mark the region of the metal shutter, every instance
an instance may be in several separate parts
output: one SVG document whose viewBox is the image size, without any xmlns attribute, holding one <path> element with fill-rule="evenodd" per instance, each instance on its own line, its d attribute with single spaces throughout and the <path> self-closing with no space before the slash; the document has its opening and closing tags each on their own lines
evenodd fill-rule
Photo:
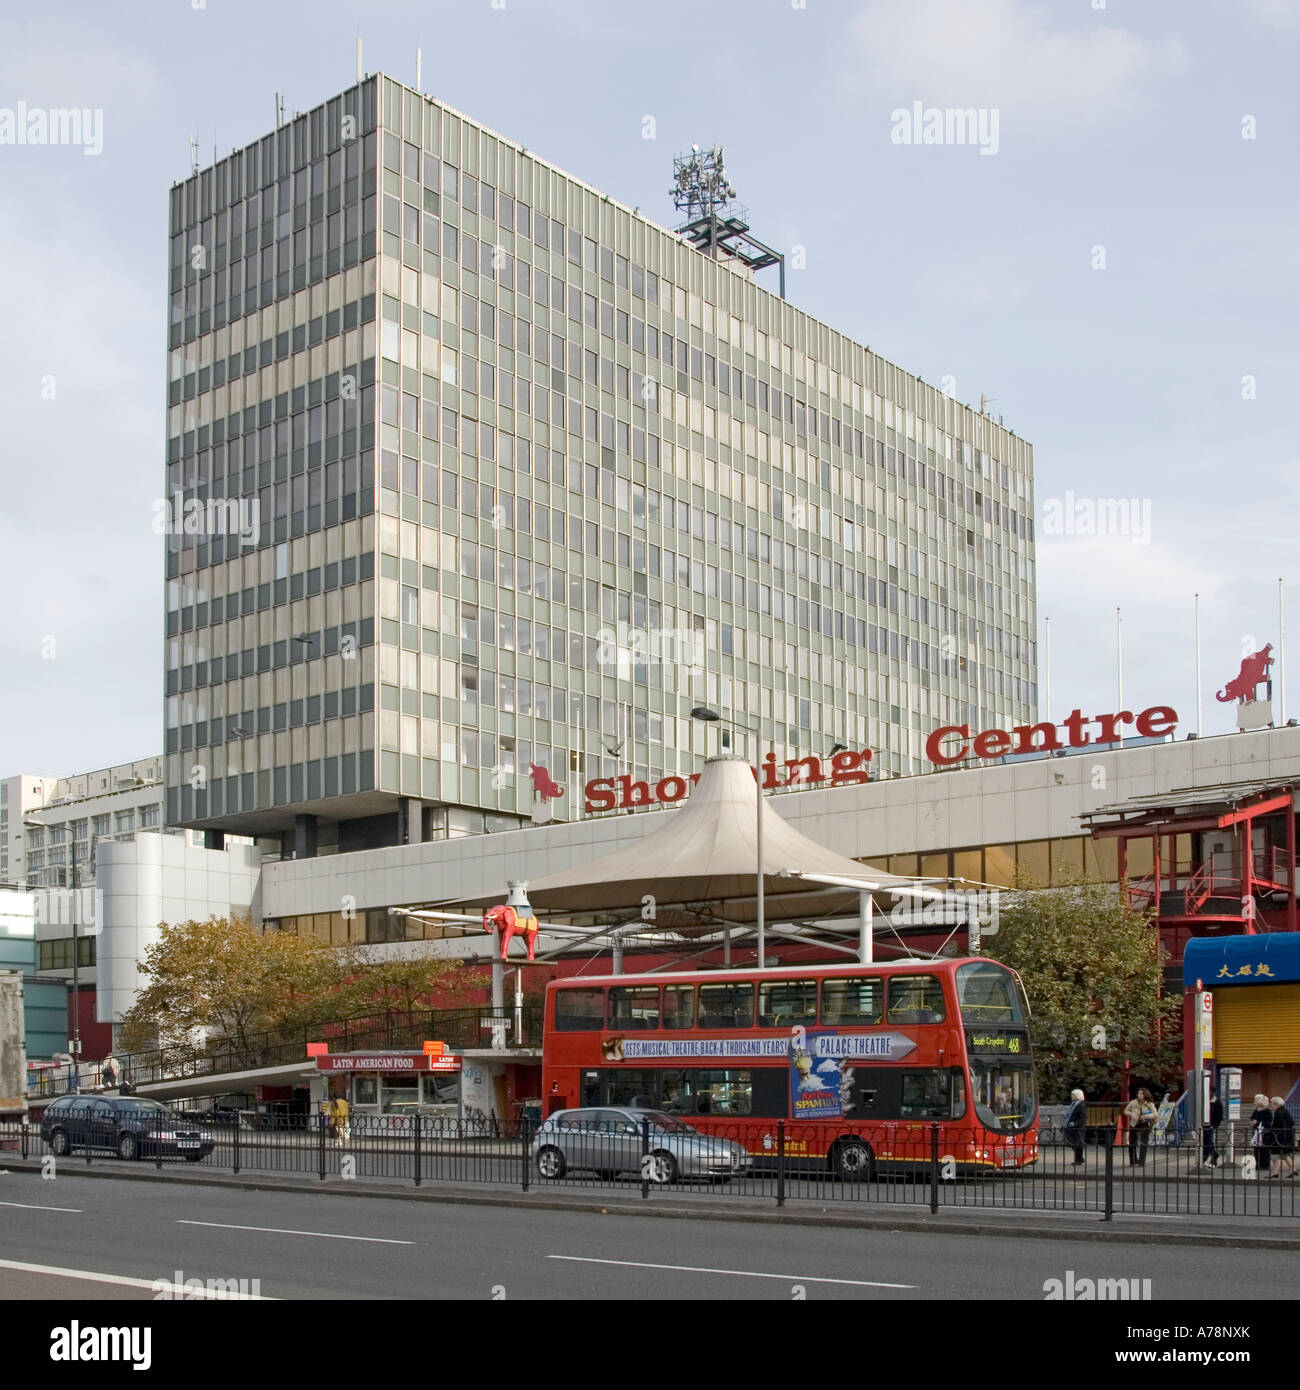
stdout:
<svg viewBox="0 0 1300 1390">
<path fill-rule="evenodd" d="M 1300 1060 L 1300 984 L 1247 986 L 1213 989 L 1213 1026 L 1214 1060 L 1220 1064 L 1239 1065 L 1257 1063 L 1293 1063 Z"/>
</svg>

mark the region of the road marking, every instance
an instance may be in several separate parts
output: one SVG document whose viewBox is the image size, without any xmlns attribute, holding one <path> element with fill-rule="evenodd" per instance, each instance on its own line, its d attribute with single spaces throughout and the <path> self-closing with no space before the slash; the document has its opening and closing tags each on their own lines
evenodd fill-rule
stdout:
<svg viewBox="0 0 1300 1390">
<path fill-rule="evenodd" d="M 778 1279 L 798 1283 L 812 1282 L 863 1287 L 899 1289 L 916 1289 L 915 1285 L 800 1275 L 795 1275 L 701 1267 L 681 1266 L 655 1263 L 557 1255 L 548 1255 L 547 1259 L 629 1267 L 645 1268 L 675 1272 L 705 1273 L 758 1278 Z"/>
<path fill-rule="evenodd" d="M 50 1206 L 45 1206 L 4 1201 L 0 1202 L 0 1206 L 28 1209 L 81 1214 L 82 1209 L 73 1209 Z"/>
<path fill-rule="evenodd" d="M 176 1224 L 186 1224 L 198 1226 L 269 1233 L 296 1235 L 398 1245 L 413 1245 L 412 1241 L 307 1231 L 281 1228 L 266 1228 L 254 1226 L 178 1219 Z"/>
<path fill-rule="evenodd" d="M 88 1281 L 149 1290 L 158 1293 L 178 1294 L 188 1298 L 228 1300 L 276 1301 L 259 1294 L 236 1292 L 201 1290 L 167 1280 L 152 1280 L 0 1259 L 0 1269 Z"/>
</svg>

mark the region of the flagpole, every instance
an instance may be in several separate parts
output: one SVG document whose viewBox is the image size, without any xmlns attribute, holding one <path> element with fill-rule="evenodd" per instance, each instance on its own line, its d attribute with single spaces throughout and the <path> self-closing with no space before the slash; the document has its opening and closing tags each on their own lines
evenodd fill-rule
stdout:
<svg viewBox="0 0 1300 1390">
<path fill-rule="evenodd" d="M 1203 716 L 1200 628 L 1199 613 L 1199 593 L 1195 593 L 1194 598 L 1195 667 L 1196 705 L 1196 730 L 1198 738 L 1203 736 L 1202 720 Z"/>
<path fill-rule="evenodd" d="M 1286 725 L 1286 706 L 1285 683 L 1286 675 L 1284 613 L 1284 591 L 1283 578 L 1278 578 L 1278 621 L 1279 637 L 1277 666 L 1279 671 L 1277 679 L 1279 693 L 1278 698 L 1278 711 L 1276 721 L 1277 725 Z"/>
<path fill-rule="evenodd" d="M 1117 711 L 1122 711 L 1124 707 L 1123 700 L 1122 626 L 1121 608 L 1117 605 L 1116 610 L 1117 677 L 1117 690 L 1118 700 Z M 1123 731 L 1121 723 L 1117 726 L 1118 742 L 1121 748 L 1123 743 Z"/>
<path fill-rule="evenodd" d="M 1051 719 L 1051 640 L 1050 617 L 1045 617 L 1044 664 L 1044 707 L 1041 712 L 1046 718 Z"/>
</svg>

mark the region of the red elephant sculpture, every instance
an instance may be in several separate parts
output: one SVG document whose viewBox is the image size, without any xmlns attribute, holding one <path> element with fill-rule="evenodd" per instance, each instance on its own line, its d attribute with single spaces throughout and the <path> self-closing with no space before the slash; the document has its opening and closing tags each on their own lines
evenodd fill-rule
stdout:
<svg viewBox="0 0 1300 1390">
<path fill-rule="evenodd" d="M 500 929 L 500 955 L 502 960 L 507 958 L 509 944 L 512 938 L 518 936 L 522 937 L 526 946 L 528 959 L 534 961 L 536 943 L 539 927 L 536 916 L 520 917 L 513 907 L 507 904 L 493 906 L 484 913 L 483 922 L 485 931 L 490 932 Z"/>
</svg>

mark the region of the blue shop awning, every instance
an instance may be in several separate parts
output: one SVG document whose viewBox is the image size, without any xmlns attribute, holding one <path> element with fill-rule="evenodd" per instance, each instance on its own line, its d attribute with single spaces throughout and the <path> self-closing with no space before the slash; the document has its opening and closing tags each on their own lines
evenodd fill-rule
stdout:
<svg viewBox="0 0 1300 1390">
<path fill-rule="evenodd" d="M 1263 984 L 1300 981 L 1300 933 L 1274 933 L 1189 940 L 1184 951 L 1184 986 L 1193 989 L 1199 978 L 1209 990 L 1226 985 Z"/>
</svg>

